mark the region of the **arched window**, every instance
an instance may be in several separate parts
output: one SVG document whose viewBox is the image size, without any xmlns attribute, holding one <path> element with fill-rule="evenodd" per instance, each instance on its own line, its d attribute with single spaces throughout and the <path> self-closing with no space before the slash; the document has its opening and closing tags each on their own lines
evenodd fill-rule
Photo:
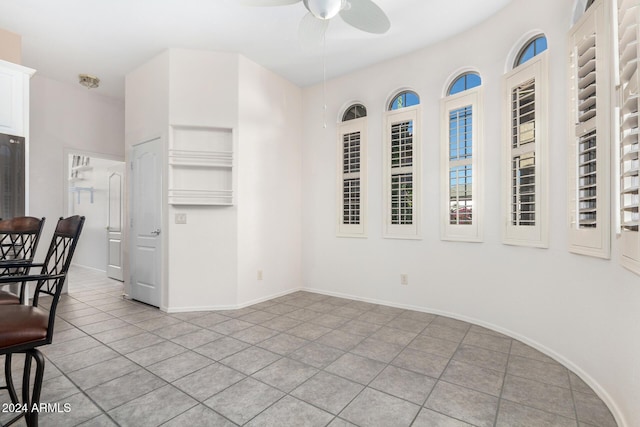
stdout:
<svg viewBox="0 0 640 427">
<path fill-rule="evenodd" d="M 420 196 L 421 192 L 420 181 L 421 172 L 420 139 L 419 134 L 420 128 L 418 107 L 420 102 L 418 95 L 414 91 L 404 90 L 394 96 L 388 106 L 388 110 L 385 114 L 385 140 L 383 157 L 385 178 L 384 187 L 384 215 L 385 221 L 384 236 L 394 238 L 420 238 Z"/>
<path fill-rule="evenodd" d="M 532 58 L 536 56 L 547 49 L 547 41 L 545 35 L 538 35 L 527 43 L 520 52 L 516 58 L 514 68 L 526 62 Z"/>
<path fill-rule="evenodd" d="M 367 144 L 366 131 L 366 109 L 362 104 L 356 103 L 346 108 L 342 116 L 342 121 L 338 126 L 339 135 L 337 143 L 338 158 L 337 201 L 339 207 L 337 221 L 337 235 L 344 237 L 366 237 L 367 177 L 366 148 Z"/>
<path fill-rule="evenodd" d="M 453 95 L 464 91 L 481 85 L 481 77 L 477 73 L 473 72 L 469 72 L 461 75 L 453 81 L 448 90 L 446 95 Z"/>
<path fill-rule="evenodd" d="M 388 108 L 389 111 L 396 110 L 420 104 L 419 96 L 413 91 L 406 90 L 401 92 L 395 96 L 389 105 Z"/>
<path fill-rule="evenodd" d="M 479 162 L 481 147 L 480 112 L 480 90 L 470 90 L 478 87 L 482 84 L 480 76 L 475 72 L 467 72 L 456 77 L 448 88 L 447 95 L 442 103 L 442 140 L 441 144 L 442 186 L 442 217 L 441 236 L 443 240 L 470 241 L 482 241 L 482 229 L 480 214 L 482 204 L 480 187 L 481 181 Z"/>
<path fill-rule="evenodd" d="M 345 110 L 342 119 L 343 122 L 360 118 L 367 116 L 367 112 L 366 108 L 361 104 L 353 104 Z"/>
<path fill-rule="evenodd" d="M 507 244 L 541 247 L 548 247 L 549 224 L 548 205 L 549 198 L 548 183 L 549 176 L 548 157 L 548 56 L 542 52 L 547 49 L 546 37 L 539 35 L 527 41 L 517 56 L 512 70 L 504 76 L 505 97 L 503 99 L 505 116 L 503 124 L 506 128 L 503 141 L 503 217 L 503 242 Z"/>
</svg>

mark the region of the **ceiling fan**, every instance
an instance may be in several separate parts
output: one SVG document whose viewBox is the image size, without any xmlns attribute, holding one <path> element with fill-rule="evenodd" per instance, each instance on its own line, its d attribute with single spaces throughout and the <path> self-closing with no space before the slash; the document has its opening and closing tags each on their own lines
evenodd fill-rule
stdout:
<svg viewBox="0 0 640 427">
<path fill-rule="evenodd" d="M 388 31 L 390 27 L 390 22 L 384 11 L 371 0 L 241 0 L 242 4 L 253 6 L 282 6 L 302 2 L 308 12 L 302 20 L 299 27 L 300 43 L 308 45 L 323 39 L 330 20 L 339 14 L 342 19 L 348 24 L 363 31 L 376 34 L 382 34 Z"/>
</svg>

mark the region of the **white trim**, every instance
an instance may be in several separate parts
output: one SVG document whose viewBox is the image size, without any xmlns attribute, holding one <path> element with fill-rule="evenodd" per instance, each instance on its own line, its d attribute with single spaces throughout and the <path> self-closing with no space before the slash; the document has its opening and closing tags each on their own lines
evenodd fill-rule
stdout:
<svg viewBox="0 0 640 427">
<path fill-rule="evenodd" d="M 267 296 L 235 304 L 212 306 L 199 306 L 177 307 L 161 307 L 161 310 L 170 313 L 179 313 L 197 311 L 207 311 L 230 310 L 242 309 L 259 303 L 267 301 L 297 292 L 307 290 L 303 288 L 299 287 L 296 288 L 280 292 Z"/>
<path fill-rule="evenodd" d="M 548 126 L 548 51 L 544 51 L 505 75 L 503 79 L 503 120 L 502 165 L 502 239 L 505 244 L 547 248 L 549 237 L 549 206 Z M 535 153 L 535 225 L 529 226 L 513 225 L 511 218 L 511 170 L 512 154 L 510 130 L 512 125 L 511 108 L 511 93 L 513 88 L 532 79 L 535 79 L 535 145 L 533 149 Z"/>
<path fill-rule="evenodd" d="M 502 334 L 526 344 L 558 362 L 580 377 L 597 395 L 609 408 L 619 427 L 630 427 L 625 418 L 622 412 L 612 397 L 597 381 L 569 359 L 538 342 L 511 330 L 476 318 L 433 308 L 394 303 L 384 300 L 360 297 L 354 295 L 328 291 L 312 288 L 302 288 L 303 291 L 340 298 L 344 298 L 381 305 L 449 317 L 489 329 Z"/>
<path fill-rule="evenodd" d="M 569 129 L 567 177 L 567 187 L 568 239 L 569 251 L 578 254 L 609 259 L 611 250 L 611 230 L 610 155 L 611 149 L 610 70 L 609 32 L 605 25 L 607 13 L 601 0 L 597 0 L 579 20 L 568 35 L 568 55 L 569 59 L 568 76 L 568 121 Z M 595 145 L 595 187 L 588 190 L 595 190 L 595 216 L 596 226 L 592 228 L 580 227 L 581 203 L 592 203 L 594 200 L 581 202 L 580 197 L 584 197 L 588 189 L 580 190 L 580 150 L 581 138 L 583 144 L 595 130 Z M 579 94 L 585 90 L 578 87 L 591 73 L 581 78 L 579 74 L 579 48 L 581 44 L 585 46 L 594 46 L 585 52 L 583 47 L 583 57 L 594 49 L 596 81 L 590 84 L 595 86 L 595 116 L 587 121 L 579 122 Z M 582 156 L 587 156 L 583 151 Z"/>
<path fill-rule="evenodd" d="M 446 98 L 444 97 L 450 96 L 448 92 L 452 84 L 460 77 L 465 74 L 471 74 L 469 73 L 477 74 L 481 79 L 481 74 L 479 70 L 475 67 L 469 66 L 464 66 L 457 69 L 446 79 L 443 87 L 441 93 L 441 98 Z"/>
<path fill-rule="evenodd" d="M 367 133 L 368 123 L 367 117 L 360 118 L 339 123 L 337 127 L 337 132 L 336 159 L 337 163 L 336 178 L 336 235 L 339 237 L 348 237 L 367 238 L 368 208 L 368 166 Z M 359 174 L 360 186 L 360 224 L 343 224 L 343 185 L 344 181 L 343 168 L 343 135 L 349 133 L 360 132 L 360 170 Z"/>
<path fill-rule="evenodd" d="M 483 135 L 483 125 L 482 114 L 483 106 L 482 97 L 483 91 L 482 87 L 476 87 L 442 99 L 441 104 L 441 160 L 440 164 L 441 192 L 441 203 L 440 228 L 442 240 L 477 242 L 483 241 L 484 188 Z M 471 160 L 472 172 L 472 224 L 466 225 L 450 224 L 450 171 L 451 167 L 450 154 L 449 115 L 452 110 L 462 108 L 470 105 L 472 109 L 472 156 Z"/>
<path fill-rule="evenodd" d="M 521 36 L 512 47 L 507 56 L 504 68 L 505 75 L 514 70 L 515 70 L 514 66 L 516 58 L 517 58 L 521 51 L 525 48 L 526 44 L 538 36 L 542 36 L 547 38 L 547 44 L 549 41 L 545 33 L 540 29 L 534 29 L 528 31 Z M 529 62 L 535 58 L 535 57 L 528 61 Z"/>
<path fill-rule="evenodd" d="M 419 104 L 417 105 L 396 110 L 386 111 L 384 116 L 383 168 L 383 238 L 412 239 L 421 239 L 421 200 L 422 196 L 421 175 L 421 164 L 422 160 L 421 147 L 421 123 L 420 119 L 422 110 Z M 392 124 L 410 120 L 413 124 L 412 149 L 412 165 L 411 169 L 412 181 L 412 224 L 391 224 L 391 179 L 392 173 L 390 152 L 391 148 L 391 138 L 390 133 Z"/>
</svg>

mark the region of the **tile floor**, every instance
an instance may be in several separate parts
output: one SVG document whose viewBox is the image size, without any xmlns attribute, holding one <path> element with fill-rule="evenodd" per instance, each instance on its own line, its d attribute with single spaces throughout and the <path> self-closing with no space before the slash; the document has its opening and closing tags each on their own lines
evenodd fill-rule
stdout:
<svg viewBox="0 0 640 427">
<path fill-rule="evenodd" d="M 43 349 L 47 359 L 41 402 L 69 404 L 71 410 L 41 414 L 41 426 L 237 426 L 382 426 L 453 426 L 553 426 L 600 427 L 617 426 L 609 410 L 582 380 L 552 359 L 518 341 L 487 329 L 446 317 L 304 292 L 298 292 L 239 310 L 170 314 L 121 298 L 122 285 L 86 269 L 74 268 L 70 273 L 70 293 L 60 301 L 54 343 Z M 16 366 L 14 377 L 20 384 L 20 366 Z M 0 422 L 6 421 L 8 413 L 0 413 Z M 0 402 L 7 402 L 6 392 L 1 393 Z"/>
</svg>

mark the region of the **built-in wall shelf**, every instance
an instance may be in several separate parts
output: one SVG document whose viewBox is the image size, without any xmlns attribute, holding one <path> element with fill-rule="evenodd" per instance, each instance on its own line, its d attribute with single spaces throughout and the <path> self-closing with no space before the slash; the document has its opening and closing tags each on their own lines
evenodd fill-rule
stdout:
<svg viewBox="0 0 640 427">
<path fill-rule="evenodd" d="M 233 204 L 233 138 L 231 129 L 193 126 L 172 125 L 168 154 L 169 176 L 168 203 L 174 205 L 224 205 L 228 206 Z"/>
</svg>

